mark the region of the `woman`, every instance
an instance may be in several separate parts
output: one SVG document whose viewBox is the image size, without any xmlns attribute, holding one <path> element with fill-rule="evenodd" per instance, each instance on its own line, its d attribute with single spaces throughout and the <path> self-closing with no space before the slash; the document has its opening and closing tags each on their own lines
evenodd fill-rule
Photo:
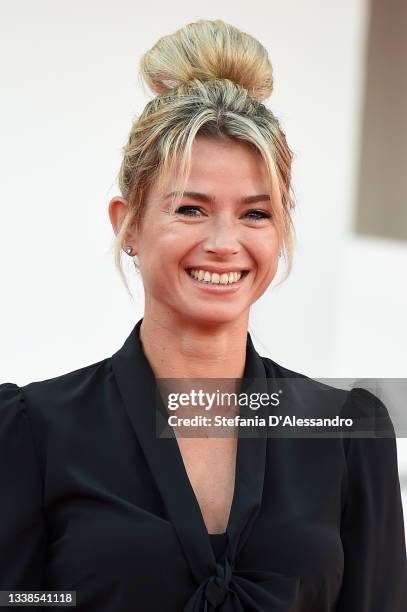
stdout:
<svg viewBox="0 0 407 612">
<path fill-rule="evenodd" d="M 272 70 L 266 51 L 257 40 L 221 21 L 197 21 L 158 41 L 141 62 L 141 74 L 156 94 L 132 126 L 120 173 L 121 196 L 111 200 L 108 212 L 115 232 L 115 258 L 121 274 L 121 252 L 138 259 L 145 292 L 145 310 L 122 347 L 111 357 L 61 376 L 19 387 L 11 382 L 0 386 L 0 469 L 2 496 L 0 530 L 0 590 L 76 591 L 76 608 L 82 611 L 192 612 L 218 610 L 225 612 L 400 612 L 406 609 L 407 577 L 403 519 L 395 438 L 271 438 L 266 435 L 243 437 L 235 429 L 228 437 L 161 437 L 156 435 L 156 379 L 220 379 L 257 381 L 264 390 L 273 381 L 300 377 L 309 386 L 313 381 L 257 354 L 248 331 L 249 308 L 265 291 L 277 273 L 279 254 L 285 253 L 289 272 L 292 255 L 292 235 L 290 181 L 291 154 L 277 119 L 262 103 L 272 92 Z M 370 414 L 390 421 L 385 406 L 373 395 L 359 388 L 346 393 L 345 403 L 351 415 Z"/>
</svg>

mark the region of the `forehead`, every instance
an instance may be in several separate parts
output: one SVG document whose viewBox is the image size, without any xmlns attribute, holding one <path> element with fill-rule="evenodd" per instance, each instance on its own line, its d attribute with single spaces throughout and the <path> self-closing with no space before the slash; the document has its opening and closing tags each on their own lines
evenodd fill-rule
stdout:
<svg viewBox="0 0 407 612">
<path fill-rule="evenodd" d="M 185 185 L 185 192 L 195 192 L 208 195 L 211 201 L 219 203 L 236 203 L 246 198 L 260 194 L 269 194 L 269 184 L 266 166 L 259 151 L 249 143 L 235 139 L 218 138 L 198 135 L 194 140 L 191 150 L 191 170 Z M 168 174 L 150 185 L 146 193 L 147 213 L 164 201 L 171 202 L 171 198 L 165 197 L 169 194 L 178 193 L 180 188 L 180 182 L 175 175 Z"/>
<path fill-rule="evenodd" d="M 189 178 L 191 182 L 229 181 L 231 184 L 237 182 L 241 187 L 244 183 L 248 183 L 248 187 L 262 185 L 265 180 L 265 166 L 259 151 L 246 142 L 235 139 L 222 140 L 210 137 L 198 136 L 193 143 L 191 154 L 191 170 Z"/>
<path fill-rule="evenodd" d="M 219 139 L 214 137 L 198 136 L 194 140 L 191 150 L 191 164 L 190 173 L 186 185 L 186 191 L 193 191 L 211 194 L 217 197 L 227 196 L 239 198 L 246 196 L 267 192 L 267 178 L 266 167 L 259 151 L 253 146 L 246 142 L 235 139 Z M 179 186 L 176 175 L 162 176 L 161 192 L 157 184 L 153 184 L 149 191 L 150 199 L 160 199 L 163 194 L 174 191 L 178 191 Z"/>
</svg>

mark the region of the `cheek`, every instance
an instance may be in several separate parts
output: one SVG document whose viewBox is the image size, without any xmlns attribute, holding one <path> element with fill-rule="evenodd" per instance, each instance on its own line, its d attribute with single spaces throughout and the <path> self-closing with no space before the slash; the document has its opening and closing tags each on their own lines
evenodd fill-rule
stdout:
<svg viewBox="0 0 407 612">
<path fill-rule="evenodd" d="M 180 237 L 178 232 L 171 231 L 163 229 L 159 234 L 150 233 L 148 237 L 146 234 L 140 249 L 140 266 L 144 285 L 154 292 L 159 285 L 162 291 L 167 291 L 169 287 L 173 287 L 175 277 L 179 272 L 179 268 L 188 250 L 189 241 Z"/>
<path fill-rule="evenodd" d="M 159 256 L 164 260 L 173 262 L 180 259 L 184 255 L 188 249 L 193 247 L 201 239 L 199 226 L 185 225 L 174 222 L 168 225 L 164 223 L 160 224 L 156 224 L 150 228 L 150 231 L 144 234 L 141 246 L 146 252 Z"/>
<path fill-rule="evenodd" d="M 278 254 L 273 253 L 265 264 L 264 267 L 264 280 L 266 285 L 269 285 L 275 277 L 278 267 Z"/>
<path fill-rule="evenodd" d="M 255 249 L 251 251 L 251 255 L 255 263 L 256 269 L 256 274 L 254 278 L 254 283 L 262 293 L 273 280 L 277 272 L 279 263 L 279 250 L 277 241 L 266 242 L 266 238 L 263 240 L 259 240 Z"/>
<path fill-rule="evenodd" d="M 259 270 L 263 270 L 267 274 L 268 270 L 274 269 L 278 262 L 279 251 L 277 239 L 275 237 L 273 232 L 273 235 L 267 236 L 267 235 L 259 237 L 255 244 L 252 245 L 252 256 L 258 266 Z"/>
</svg>

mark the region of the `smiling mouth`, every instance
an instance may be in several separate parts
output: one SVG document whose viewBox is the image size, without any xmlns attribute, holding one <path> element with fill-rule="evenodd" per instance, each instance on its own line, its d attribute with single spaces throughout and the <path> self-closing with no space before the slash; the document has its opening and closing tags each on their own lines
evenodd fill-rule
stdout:
<svg viewBox="0 0 407 612">
<path fill-rule="evenodd" d="M 186 269 L 187 274 L 194 280 L 200 283 L 213 286 L 228 286 L 237 284 L 248 274 L 247 270 L 236 271 L 227 273 L 211 273 L 207 271 L 202 270 L 190 269 Z"/>
</svg>

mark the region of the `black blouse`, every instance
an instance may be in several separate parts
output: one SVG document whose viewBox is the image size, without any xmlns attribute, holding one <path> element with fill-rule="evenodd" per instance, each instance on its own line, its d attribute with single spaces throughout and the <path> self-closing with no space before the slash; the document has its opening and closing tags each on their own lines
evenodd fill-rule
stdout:
<svg viewBox="0 0 407 612">
<path fill-rule="evenodd" d="M 215 557 L 218 561 L 226 549 L 227 543 L 227 532 L 216 534 L 209 534 L 209 536 L 213 550 L 214 550 Z"/>
<path fill-rule="evenodd" d="M 0 590 L 76 590 L 78 612 L 213 612 L 401 612 L 407 610 L 407 560 L 395 437 L 269 438 L 238 438 L 234 495 L 226 533 L 209 536 L 175 438 L 157 438 L 154 406 L 156 382 L 139 338 L 140 318 L 122 347 L 111 357 L 66 374 L 20 387 L 13 383 L 0 384 Z M 264 378 L 301 376 L 256 353 L 248 333 L 244 378 Z M 345 393 L 352 412 L 371 410 L 390 420 L 385 406 L 370 392 L 357 388 Z"/>
</svg>

